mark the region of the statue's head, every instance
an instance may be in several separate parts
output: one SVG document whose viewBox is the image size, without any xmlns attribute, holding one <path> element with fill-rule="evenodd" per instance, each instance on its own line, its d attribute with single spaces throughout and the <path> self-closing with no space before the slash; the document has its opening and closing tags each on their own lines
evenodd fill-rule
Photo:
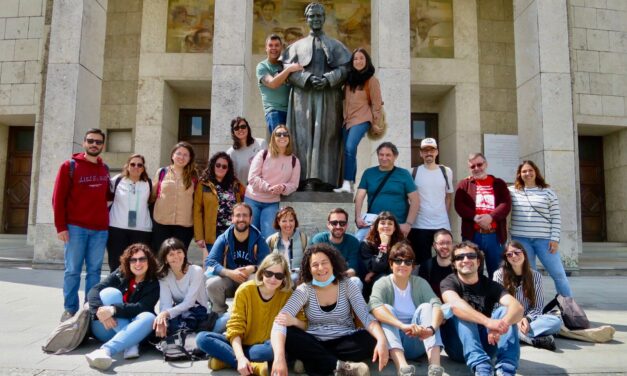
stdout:
<svg viewBox="0 0 627 376">
<path fill-rule="evenodd" d="M 307 22 L 309 26 L 312 31 L 317 31 L 322 30 L 325 20 L 325 10 L 323 5 L 319 3 L 314 2 L 307 5 L 305 9 L 305 15 Z"/>
</svg>

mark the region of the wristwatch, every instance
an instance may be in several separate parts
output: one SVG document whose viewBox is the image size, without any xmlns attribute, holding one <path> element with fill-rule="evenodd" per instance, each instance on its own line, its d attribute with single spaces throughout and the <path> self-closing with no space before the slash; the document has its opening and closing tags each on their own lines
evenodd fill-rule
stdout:
<svg viewBox="0 0 627 376">
<path fill-rule="evenodd" d="M 434 336 L 436 332 L 436 331 L 432 325 L 429 326 L 425 329 L 431 329 L 431 330 Z"/>
</svg>

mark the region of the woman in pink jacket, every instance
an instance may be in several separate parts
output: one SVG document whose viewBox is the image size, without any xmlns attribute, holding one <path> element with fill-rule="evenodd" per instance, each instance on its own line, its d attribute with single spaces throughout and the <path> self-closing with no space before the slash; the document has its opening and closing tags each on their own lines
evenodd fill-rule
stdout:
<svg viewBox="0 0 627 376">
<path fill-rule="evenodd" d="M 297 157 L 293 155 L 289 132 L 284 125 L 279 125 L 272 133 L 268 151 L 259 151 L 253 159 L 250 167 L 247 186 L 244 200 L 253 210 L 252 224 L 260 230 L 263 237 L 266 238 L 274 232 L 273 223 L 276 214 L 279 208 L 279 203 L 282 195 L 288 195 L 295 191 L 298 187 L 300 175 L 300 163 Z"/>
</svg>

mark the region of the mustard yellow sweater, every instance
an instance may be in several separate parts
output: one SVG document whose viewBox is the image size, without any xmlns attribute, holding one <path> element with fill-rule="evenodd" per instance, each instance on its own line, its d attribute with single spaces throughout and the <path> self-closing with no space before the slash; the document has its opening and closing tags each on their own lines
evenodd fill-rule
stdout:
<svg viewBox="0 0 627 376">
<path fill-rule="evenodd" d="M 242 344 L 247 346 L 262 343 L 270 338 L 272 326 L 275 318 L 287 301 L 293 292 L 291 291 L 286 292 L 278 290 L 269 302 L 263 302 L 254 280 L 243 283 L 238 289 L 235 294 L 231 316 L 226 327 L 226 336 L 229 343 L 234 338 L 239 336 L 242 340 Z M 297 317 L 303 321 L 305 321 L 304 315 L 301 311 Z"/>
</svg>

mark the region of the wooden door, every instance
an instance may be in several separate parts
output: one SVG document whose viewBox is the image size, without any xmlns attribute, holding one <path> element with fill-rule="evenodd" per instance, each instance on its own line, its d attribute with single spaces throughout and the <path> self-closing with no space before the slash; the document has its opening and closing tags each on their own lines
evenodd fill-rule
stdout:
<svg viewBox="0 0 627 376">
<path fill-rule="evenodd" d="M 579 160 L 582 226 L 582 237 L 584 242 L 598 242 L 607 240 L 606 227 L 605 194 L 604 174 L 603 167 L 603 137 L 579 136 Z"/>
<path fill-rule="evenodd" d="M 9 127 L 9 137 L 4 197 L 3 224 L 3 232 L 13 234 L 26 234 L 28 221 L 29 201 L 31 177 L 32 158 L 34 135 L 34 127 Z"/>
<path fill-rule="evenodd" d="M 411 139 L 411 166 L 413 167 L 421 165 L 424 162 L 420 156 L 420 144 L 423 139 L 428 138 L 434 138 L 438 142 L 438 114 L 434 113 L 411 113 L 411 125 L 410 129 L 411 133 L 410 135 Z M 435 163 L 438 163 L 437 158 Z"/>
<path fill-rule="evenodd" d="M 210 110 L 181 109 L 179 115 L 179 141 L 187 141 L 193 146 L 195 154 L 195 160 L 199 174 L 207 167 L 209 156 L 209 140 L 210 118 Z"/>
</svg>

